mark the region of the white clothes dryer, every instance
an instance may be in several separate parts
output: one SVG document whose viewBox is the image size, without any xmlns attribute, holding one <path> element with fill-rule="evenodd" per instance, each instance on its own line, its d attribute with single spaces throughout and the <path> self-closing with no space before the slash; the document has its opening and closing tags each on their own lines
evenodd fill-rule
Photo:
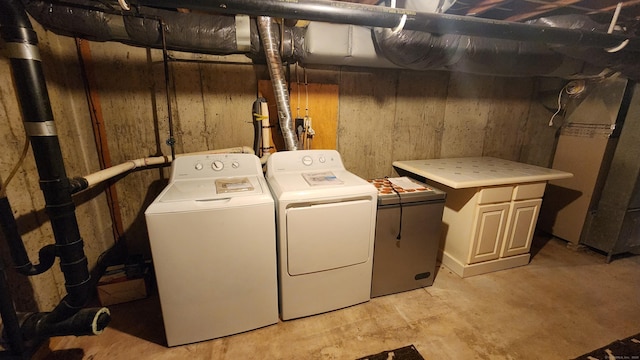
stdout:
<svg viewBox="0 0 640 360">
<path fill-rule="evenodd" d="M 213 154 L 178 157 L 173 163 L 169 184 L 147 209 L 145 213 L 168 347 L 207 340 L 251 330 L 278 322 L 275 221 L 274 202 L 266 184 L 259 159 L 253 154 Z"/>
<path fill-rule="evenodd" d="M 334 150 L 301 150 L 273 153 L 267 161 L 267 180 L 276 201 L 280 313 L 283 320 L 312 315 L 366 302 L 370 299 L 377 195 L 377 190 L 373 185 L 345 169 L 339 153 Z"/>
</svg>

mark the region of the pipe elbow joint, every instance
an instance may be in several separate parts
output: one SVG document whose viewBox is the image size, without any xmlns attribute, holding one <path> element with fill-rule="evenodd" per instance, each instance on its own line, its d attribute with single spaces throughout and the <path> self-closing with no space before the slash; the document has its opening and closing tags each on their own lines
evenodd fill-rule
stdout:
<svg viewBox="0 0 640 360">
<path fill-rule="evenodd" d="M 93 335 L 97 335 L 101 334 L 110 322 L 111 318 L 109 308 L 103 307 L 101 308 L 90 308 L 82 309 L 70 317 L 61 321 L 52 321 L 51 313 L 34 313 L 25 318 L 21 326 L 23 336 L 26 340 L 40 338 L 45 338 L 57 336 L 65 336 L 72 335 L 76 336 Z"/>
<path fill-rule="evenodd" d="M 85 178 L 81 177 L 74 177 L 76 178 L 69 179 L 69 185 L 70 193 L 73 194 L 77 193 L 88 188 L 89 187 L 89 183 L 88 182 Z"/>
<path fill-rule="evenodd" d="M 29 261 L 21 265 L 16 265 L 14 268 L 20 273 L 26 276 L 32 276 L 41 274 L 45 272 L 50 269 L 53 265 L 55 261 L 56 253 L 56 246 L 51 244 L 47 245 L 40 249 L 39 254 L 39 263 L 34 265 Z"/>
</svg>

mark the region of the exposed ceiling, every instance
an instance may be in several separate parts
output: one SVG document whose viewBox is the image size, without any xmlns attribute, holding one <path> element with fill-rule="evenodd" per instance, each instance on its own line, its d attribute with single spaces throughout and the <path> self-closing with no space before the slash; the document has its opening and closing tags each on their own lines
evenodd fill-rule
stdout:
<svg viewBox="0 0 640 360">
<path fill-rule="evenodd" d="M 637 29 L 640 24 L 640 0 L 619 1 L 615 0 L 458 0 L 444 13 L 448 14 L 468 16 L 514 22 L 523 22 L 542 17 L 575 14 L 586 15 L 601 23 L 610 23 L 619 2 L 621 7 L 617 23 L 626 26 L 630 29 Z M 375 0 L 341 0 L 351 2 L 367 4 L 374 4 L 381 1 Z M 449 4 L 453 1 L 448 0 Z"/>
<path fill-rule="evenodd" d="M 574 14 L 581 14 L 604 20 L 612 18 L 619 2 L 621 6 L 619 21 L 640 21 L 640 0 L 634 0 L 625 1 L 607 0 L 512 0 L 457 0 L 447 12 L 451 14 L 473 16 L 517 22 L 525 21 L 546 16 Z"/>
</svg>

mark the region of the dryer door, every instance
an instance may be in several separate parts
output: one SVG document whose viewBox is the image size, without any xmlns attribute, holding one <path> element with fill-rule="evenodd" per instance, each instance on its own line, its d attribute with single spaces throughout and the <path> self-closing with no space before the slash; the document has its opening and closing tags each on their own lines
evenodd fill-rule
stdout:
<svg viewBox="0 0 640 360">
<path fill-rule="evenodd" d="M 292 276 L 305 274 L 333 269 L 363 263 L 367 261 L 370 255 L 370 247 L 373 239 L 372 228 L 373 221 L 372 208 L 372 201 L 368 200 L 349 201 L 290 208 L 286 210 L 287 244 L 287 257 L 288 273 Z"/>
</svg>

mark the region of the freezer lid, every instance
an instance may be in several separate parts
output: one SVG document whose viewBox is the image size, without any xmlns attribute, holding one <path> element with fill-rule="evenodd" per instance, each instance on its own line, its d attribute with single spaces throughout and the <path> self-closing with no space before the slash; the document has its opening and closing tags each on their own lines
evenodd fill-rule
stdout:
<svg viewBox="0 0 640 360">
<path fill-rule="evenodd" d="M 378 205 L 391 205 L 401 203 L 411 203 L 429 201 L 444 201 L 447 194 L 443 191 L 413 179 L 406 177 L 399 177 L 395 178 L 382 178 L 369 180 L 378 190 Z"/>
</svg>

